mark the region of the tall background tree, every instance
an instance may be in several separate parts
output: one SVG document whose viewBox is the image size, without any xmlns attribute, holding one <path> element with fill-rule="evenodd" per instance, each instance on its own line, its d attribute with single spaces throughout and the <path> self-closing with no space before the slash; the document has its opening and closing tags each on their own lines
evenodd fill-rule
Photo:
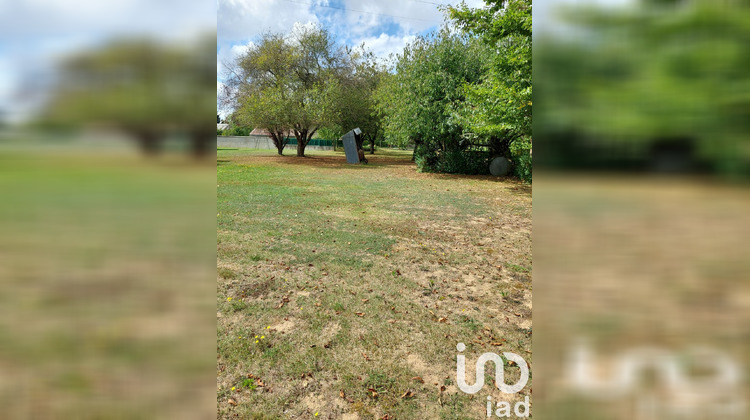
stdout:
<svg viewBox="0 0 750 420">
<path fill-rule="evenodd" d="M 280 156 L 288 142 L 287 137 L 291 132 L 292 126 L 289 110 L 293 88 L 294 49 L 282 35 L 268 33 L 263 35 L 260 42 L 243 56 L 239 57 L 236 63 L 229 63 L 230 77 L 225 85 L 224 100 L 226 104 L 236 108 L 232 118 L 233 122 L 250 130 L 258 128 L 267 130 Z"/>
<path fill-rule="evenodd" d="M 390 73 L 383 77 L 376 93 L 377 109 L 382 118 L 385 134 L 391 143 L 402 146 L 415 144 L 414 157 L 420 170 L 427 171 L 460 172 L 483 172 L 487 169 L 484 161 L 475 162 L 464 153 L 470 144 L 462 136 L 464 128 L 453 114 L 453 107 L 465 100 L 464 84 L 478 82 L 484 71 L 484 59 L 488 51 L 474 39 L 445 28 L 440 31 L 418 39 L 406 46 L 403 53 L 397 56 Z"/>
<path fill-rule="evenodd" d="M 477 37 L 495 53 L 488 56 L 488 69 L 479 81 L 467 83 L 464 87 L 465 101 L 456 105 L 456 116 L 466 128 L 467 133 L 487 141 L 492 154 L 506 155 L 513 159 L 516 175 L 531 182 L 532 115 L 532 0 L 485 0 L 486 7 L 472 10 L 463 3 L 459 7 L 447 7 L 448 15 L 460 28 Z"/>
<path fill-rule="evenodd" d="M 94 124 L 119 129 L 132 136 L 146 154 L 155 154 L 160 150 L 165 137 L 169 136 L 187 139 L 195 155 L 208 155 L 215 138 L 211 104 L 215 95 L 215 71 L 212 62 L 215 51 L 215 39 L 204 37 L 188 48 L 160 44 L 153 41 L 136 39 L 123 40 L 67 58 L 61 65 L 57 83 L 40 119 L 43 124 L 55 127 L 65 126 L 75 128 Z"/>
<path fill-rule="evenodd" d="M 229 65 L 229 76 L 225 84 L 224 101 L 235 109 L 235 120 L 251 126 L 266 129 L 280 140 L 287 131 L 293 133 L 297 141 L 297 156 L 302 157 L 310 140 L 321 127 L 334 124 L 339 118 L 339 97 L 345 76 L 353 71 L 351 58 L 346 49 L 335 42 L 328 31 L 319 27 L 299 27 L 288 36 L 280 34 L 266 34 L 245 54 Z M 277 142 L 277 148 L 280 154 L 283 147 Z"/>
<path fill-rule="evenodd" d="M 536 127 L 545 161 L 549 164 L 579 167 L 603 167 L 687 170 L 694 168 L 713 171 L 733 176 L 750 176 L 750 148 L 747 141 L 750 130 L 750 74 L 746 70 L 750 62 L 747 41 L 750 37 L 750 9 L 745 1 L 696 0 L 692 1 L 643 0 L 629 8 L 572 7 L 565 12 L 563 20 L 577 31 L 557 38 L 543 38 L 538 42 L 539 72 L 541 77 L 537 78 L 539 123 Z"/>
<path fill-rule="evenodd" d="M 374 143 L 382 134 L 380 117 L 376 111 L 375 92 L 386 73 L 385 67 L 379 63 L 373 54 L 361 46 L 356 49 L 346 49 L 352 67 L 339 74 L 338 92 L 336 92 L 336 118 L 330 126 L 327 134 L 336 138 L 340 137 L 351 129 L 360 128 L 363 134 L 357 147 L 362 149 L 364 140 L 368 140 L 370 144 L 370 151 L 374 154 Z"/>
</svg>

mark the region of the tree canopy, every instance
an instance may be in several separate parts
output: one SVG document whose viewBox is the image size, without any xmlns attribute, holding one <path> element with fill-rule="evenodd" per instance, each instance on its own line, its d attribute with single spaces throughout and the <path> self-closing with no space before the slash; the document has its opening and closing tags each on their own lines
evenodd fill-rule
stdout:
<svg viewBox="0 0 750 420">
<path fill-rule="evenodd" d="M 281 34 L 265 34 L 260 41 L 229 66 L 229 75 L 224 94 L 226 103 L 235 108 L 234 120 L 250 126 L 264 128 L 270 132 L 275 141 L 284 137 L 283 133 L 293 133 L 297 140 L 297 156 L 303 156 L 306 145 L 316 132 L 323 127 L 327 127 L 341 134 L 357 126 L 375 133 L 378 127 L 371 122 L 371 92 L 378 82 L 379 72 L 373 58 L 365 52 L 357 52 L 336 43 L 328 31 L 319 27 L 300 27 L 288 36 Z M 279 154 L 283 148 L 277 143 Z"/>
<path fill-rule="evenodd" d="M 485 8 L 471 9 L 464 3 L 457 7 L 448 7 L 444 10 L 455 25 L 418 39 L 407 46 L 402 54 L 397 55 L 390 74 L 384 77 L 376 95 L 378 108 L 386 135 L 392 143 L 401 145 L 414 144 L 417 164 L 421 170 L 430 171 L 472 173 L 488 173 L 488 158 L 503 156 L 513 161 L 516 174 L 527 181 L 531 181 L 532 59 L 531 55 L 532 39 L 531 0 L 487 0 Z"/>
<path fill-rule="evenodd" d="M 118 41 L 94 50 L 79 53 L 68 58 L 62 63 L 56 84 L 42 117 L 43 122 L 55 126 L 79 126 L 93 124 L 105 125 L 121 129 L 134 136 L 144 151 L 151 153 L 158 151 L 161 139 L 166 135 L 177 132 L 185 133 L 191 138 L 193 150 L 196 154 L 207 154 L 213 135 L 211 100 L 215 95 L 214 68 L 211 62 L 214 52 L 213 40 L 207 36 L 189 49 L 159 44 L 149 40 L 131 39 Z"/>
<path fill-rule="evenodd" d="M 415 159 L 421 170 L 442 170 L 447 158 L 467 148 L 469 143 L 462 141 L 463 127 L 453 116 L 454 105 L 465 100 L 464 84 L 478 81 L 483 72 L 483 57 L 486 53 L 478 42 L 459 33 L 454 33 L 445 28 L 439 32 L 418 38 L 404 48 L 404 52 L 396 57 L 391 74 L 384 78 L 376 94 L 378 110 L 382 116 L 386 135 L 392 143 L 404 146 L 415 144 Z M 455 168 L 457 172 L 461 172 L 460 168 Z"/>
<path fill-rule="evenodd" d="M 554 73 L 544 70 L 538 84 L 543 93 L 538 109 L 542 117 L 538 128 L 544 139 L 544 147 L 563 157 L 561 151 L 582 142 L 600 148 L 606 146 L 621 151 L 631 151 L 632 159 L 648 160 L 659 143 L 684 138 L 694 150 L 695 158 L 717 171 L 729 173 L 747 172 L 747 134 L 750 129 L 750 75 L 746 70 L 750 60 L 746 43 L 750 36 L 750 10 L 745 2 L 701 0 L 688 2 L 649 0 L 628 9 L 570 8 L 565 15 L 566 21 L 577 29 L 579 36 L 545 40 L 540 44 L 539 55 L 543 69 L 555 69 Z M 580 150 L 580 160 L 594 160 L 594 154 Z"/>
<path fill-rule="evenodd" d="M 464 5 L 447 8 L 449 15 L 460 28 L 480 38 L 493 52 L 486 56 L 489 65 L 481 80 L 464 85 L 465 101 L 456 107 L 456 116 L 466 128 L 467 132 L 487 140 L 493 154 L 508 153 L 515 164 L 516 174 L 523 179 L 531 181 L 532 113 L 532 9 L 531 0 L 485 0 L 486 8 L 472 9 Z"/>
</svg>

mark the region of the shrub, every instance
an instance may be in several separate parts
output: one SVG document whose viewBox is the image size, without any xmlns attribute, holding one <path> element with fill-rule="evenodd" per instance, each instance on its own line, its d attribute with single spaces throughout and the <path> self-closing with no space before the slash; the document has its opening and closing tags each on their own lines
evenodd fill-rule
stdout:
<svg viewBox="0 0 750 420">
<path fill-rule="evenodd" d="M 488 152 L 475 151 L 456 149 L 449 150 L 443 153 L 428 149 L 424 147 L 420 147 L 415 154 L 415 162 L 419 170 L 423 172 L 439 172 L 457 174 L 489 174 L 489 160 L 490 156 Z"/>
<path fill-rule="evenodd" d="M 511 143 L 509 149 L 510 154 L 514 165 L 514 172 L 517 177 L 526 182 L 531 183 L 532 181 L 532 164 L 531 141 L 525 138 L 522 138 Z"/>
<path fill-rule="evenodd" d="M 489 174 L 489 153 L 485 152 L 462 150 L 449 150 L 440 157 L 437 166 L 438 172 L 468 174 Z"/>
<path fill-rule="evenodd" d="M 247 136 L 249 135 L 251 131 L 249 128 L 245 127 L 234 126 L 228 131 L 230 131 L 229 135 L 234 136 Z"/>
</svg>

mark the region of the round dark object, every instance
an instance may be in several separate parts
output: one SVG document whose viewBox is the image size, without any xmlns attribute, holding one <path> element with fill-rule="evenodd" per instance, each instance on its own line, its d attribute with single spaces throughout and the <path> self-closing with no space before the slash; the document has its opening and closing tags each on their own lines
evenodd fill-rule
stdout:
<svg viewBox="0 0 750 420">
<path fill-rule="evenodd" d="M 509 160 L 503 157 L 495 157 L 490 164 L 490 173 L 494 176 L 504 176 L 508 175 L 511 169 L 511 164 Z"/>
</svg>

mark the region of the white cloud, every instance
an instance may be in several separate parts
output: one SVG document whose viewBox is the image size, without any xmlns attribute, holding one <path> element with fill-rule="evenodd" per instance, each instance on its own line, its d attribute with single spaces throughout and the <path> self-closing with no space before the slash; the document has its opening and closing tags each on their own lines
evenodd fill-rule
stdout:
<svg viewBox="0 0 750 420">
<path fill-rule="evenodd" d="M 376 37 L 368 37 L 360 39 L 357 45 L 364 43 L 365 47 L 373 52 L 377 57 L 386 58 L 391 54 L 401 53 L 406 45 L 416 39 L 415 35 L 398 36 L 382 33 Z"/>
<path fill-rule="evenodd" d="M 396 22 L 404 32 L 409 33 L 420 32 L 441 24 L 443 20 L 443 13 L 434 5 L 421 2 L 398 0 L 383 0 L 379 1 L 357 0 L 345 0 L 346 8 L 351 10 L 346 12 L 347 20 L 355 31 L 363 31 L 367 29 L 376 27 L 384 22 Z"/>
<path fill-rule="evenodd" d="M 318 22 L 317 16 L 310 11 L 310 6 L 279 0 L 218 0 L 217 20 L 218 40 L 220 44 L 256 39 L 264 32 L 285 32 L 292 28 L 296 22 Z"/>
<path fill-rule="evenodd" d="M 341 36 L 351 39 L 369 37 L 377 37 L 386 26 L 388 34 L 414 35 L 439 26 L 444 22 L 444 15 L 436 5 L 412 0 L 343 0 L 343 5 L 339 3 L 333 4 L 326 0 L 218 0 L 218 45 L 227 45 L 256 39 L 264 32 L 288 32 L 297 24 L 307 24 L 314 23 L 326 25 Z M 466 0 L 469 7 L 481 7 L 485 3 L 481 0 Z M 433 3 L 458 5 L 461 0 L 434 0 Z"/>
<path fill-rule="evenodd" d="M 12 39 L 56 37 L 85 34 L 90 37 L 106 37 L 125 34 L 144 33 L 164 39 L 172 39 L 176 36 L 181 37 L 185 33 L 203 32 L 216 26 L 215 5 L 209 1 L 198 1 L 186 2 L 175 0 L 164 0 L 156 2 L 148 0 L 110 0 L 106 1 L 92 0 L 22 0 L 5 3 L 4 7 L 0 9 L 0 19 L 4 24 L 0 28 L 0 35 L 10 35 Z"/>
<path fill-rule="evenodd" d="M 244 54 L 256 44 L 251 41 L 244 44 L 239 44 L 223 46 L 217 49 L 217 77 L 222 80 L 226 69 L 224 64 L 231 64 L 238 57 Z"/>
</svg>

